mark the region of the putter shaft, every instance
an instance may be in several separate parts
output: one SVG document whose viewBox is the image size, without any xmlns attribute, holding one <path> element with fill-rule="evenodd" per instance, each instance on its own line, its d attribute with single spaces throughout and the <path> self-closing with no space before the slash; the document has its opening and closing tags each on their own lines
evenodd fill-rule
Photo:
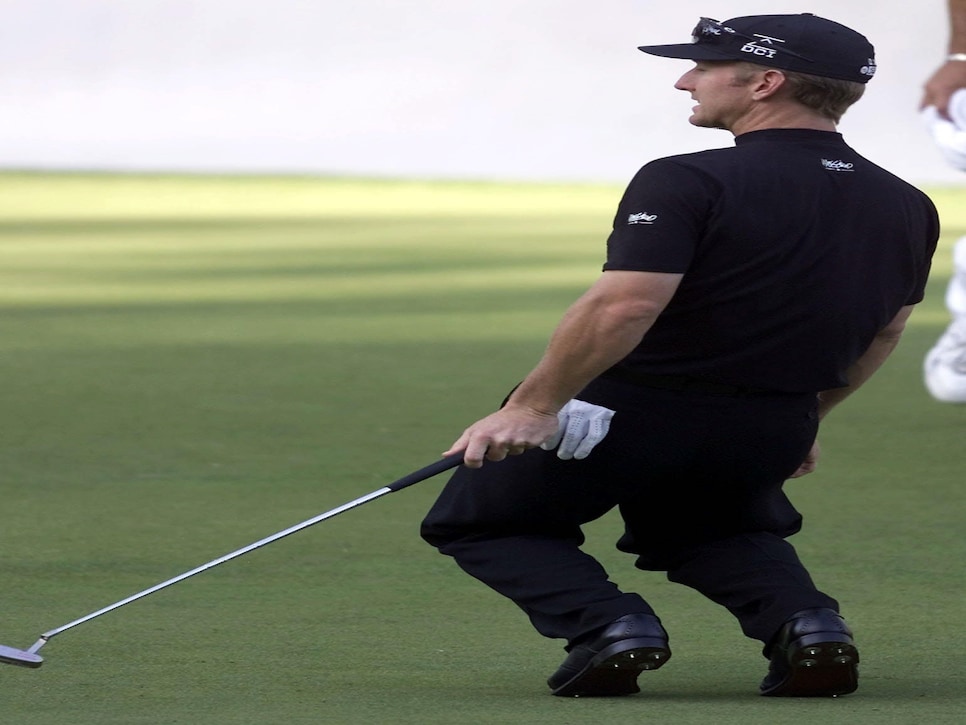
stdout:
<svg viewBox="0 0 966 725">
<path fill-rule="evenodd" d="M 38 640 L 25 652 L 6 647 L 11 653 L 15 652 L 19 653 L 17 662 L 41 658 L 35 654 L 53 637 L 86 622 L 231 560 L 373 500 L 432 477 L 442 472 L 456 467 L 462 463 L 463 457 L 462 452 L 441 459 L 390 484 L 331 510 L 320 514 L 220 557 L 100 609 L 42 634 Z"/>
</svg>

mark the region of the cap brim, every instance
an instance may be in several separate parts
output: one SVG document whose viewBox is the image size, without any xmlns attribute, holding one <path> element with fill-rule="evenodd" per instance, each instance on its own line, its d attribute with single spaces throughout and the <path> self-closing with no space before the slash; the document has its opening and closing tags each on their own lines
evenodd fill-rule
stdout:
<svg viewBox="0 0 966 725">
<path fill-rule="evenodd" d="M 661 57 L 680 59 L 699 60 L 734 60 L 733 55 L 719 51 L 706 45 L 694 43 L 677 44 L 648 46 L 639 46 L 638 49 L 648 54 Z"/>
</svg>

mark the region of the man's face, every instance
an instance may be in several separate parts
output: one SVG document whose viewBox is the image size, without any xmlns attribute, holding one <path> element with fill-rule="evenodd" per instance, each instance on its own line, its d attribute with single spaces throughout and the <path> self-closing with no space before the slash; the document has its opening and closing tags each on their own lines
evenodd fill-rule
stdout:
<svg viewBox="0 0 966 725">
<path fill-rule="evenodd" d="M 683 75 L 675 84 L 675 88 L 689 92 L 694 100 L 698 101 L 689 120 L 692 125 L 709 128 L 732 130 L 735 122 L 747 113 L 751 106 L 751 90 L 753 79 L 745 67 L 738 63 L 723 61 L 696 61 L 695 67 Z"/>
</svg>

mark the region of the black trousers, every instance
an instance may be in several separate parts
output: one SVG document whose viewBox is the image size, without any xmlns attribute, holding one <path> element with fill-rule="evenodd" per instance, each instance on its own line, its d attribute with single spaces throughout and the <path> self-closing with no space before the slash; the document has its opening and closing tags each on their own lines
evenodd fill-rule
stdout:
<svg viewBox="0 0 966 725">
<path fill-rule="evenodd" d="M 835 600 L 818 591 L 786 537 L 801 529 L 801 517 L 782 492 L 782 484 L 804 459 L 818 431 L 815 395 L 734 396 L 655 389 L 603 378 L 594 382 L 577 397 L 616 410 L 608 435 L 583 462 L 558 460 L 554 451 L 535 450 L 475 469 L 458 468 L 423 522 L 421 536 L 442 553 L 453 557 L 461 568 L 520 606 L 541 635 L 568 640 L 568 646 L 624 614 L 654 612 L 641 595 L 620 591 L 596 560 L 582 550 L 582 525 L 618 507 L 626 526 L 617 548 L 635 555 L 638 568 L 667 572 L 668 579 L 692 587 L 735 614 L 745 634 L 767 644 L 792 613 L 811 607 L 839 608 Z"/>
</svg>

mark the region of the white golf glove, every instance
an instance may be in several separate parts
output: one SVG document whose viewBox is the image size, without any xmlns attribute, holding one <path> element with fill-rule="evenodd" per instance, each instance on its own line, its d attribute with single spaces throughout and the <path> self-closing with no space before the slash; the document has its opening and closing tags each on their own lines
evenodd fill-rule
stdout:
<svg viewBox="0 0 966 725">
<path fill-rule="evenodd" d="M 558 432 L 539 447 L 548 451 L 558 446 L 557 457 L 563 460 L 586 458 L 597 444 L 607 435 L 615 411 L 583 401 L 572 399 L 558 412 Z"/>
<path fill-rule="evenodd" d="M 935 107 L 930 106 L 922 110 L 922 116 L 931 135 L 938 148 L 948 163 L 958 169 L 966 171 L 966 89 L 962 89 L 955 92 L 952 96 L 949 103 L 949 114 L 952 122 L 941 117 Z"/>
</svg>

